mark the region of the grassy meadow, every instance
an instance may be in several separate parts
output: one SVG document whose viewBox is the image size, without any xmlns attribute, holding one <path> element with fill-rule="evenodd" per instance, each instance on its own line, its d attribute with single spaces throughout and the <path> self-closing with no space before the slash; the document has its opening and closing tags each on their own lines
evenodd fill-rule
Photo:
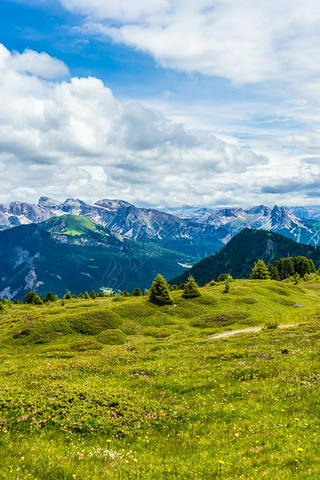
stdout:
<svg viewBox="0 0 320 480">
<path fill-rule="evenodd" d="M 24 305 L 6 306 L 0 317 L 0 479 L 95 479 L 270 479 L 274 480 L 320 478 L 320 428 L 319 413 L 320 353 L 319 349 L 320 283 L 318 276 L 311 281 L 298 283 L 255 280 L 232 281 L 229 293 L 224 293 L 224 283 L 201 288 L 202 296 L 191 300 L 182 299 L 179 291 L 173 293 L 174 305 L 160 307 L 150 304 L 146 297 L 79 299 L 60 301 L 38 306 Z M 218 332 L 265 325 L 263 331 L 219 339 L 209 339 Z M 277 324 L 294 326 L 286 329 L 274 328 Z"/>
</svg>

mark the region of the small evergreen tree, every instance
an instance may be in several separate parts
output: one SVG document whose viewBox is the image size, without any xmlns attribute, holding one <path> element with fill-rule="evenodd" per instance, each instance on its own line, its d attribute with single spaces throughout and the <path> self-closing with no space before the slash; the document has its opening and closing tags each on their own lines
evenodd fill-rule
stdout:
<svg viewBox="0 0 320 480">
<path fill-rule="evenodd" d="M 84 298 L 84 294 L 82 293 L 80 293 L 78 297 L 78 298 L 82 298 L 80 299 Z"/>
<path fill-rule="evenodd" d="M 132 296 L 142 296 L 142 292 L 140 288 L 137 287 L 132 293 Z"/>
<path fill-rule="evenodd" d="M 67 291 L 67 292 L 64 296 L 63 298 L 66 300 L 70 300 L 72 297 L 70 291 Z"/>
<path fill-rule="evenodd" d="M 183 292 L 182 297 L 186 299 L 190 299 L 195 298 L 201 296 L 201 293 L 197 284 L 195 280 L 192 276 L 189 276 L 188 280 L 184 288 Z"/>
<path fill-rule="evenodd" d="M 293 277 L 294 280 L 294 284 L 297 285 L 301 279 L 301 278 L 298 272 L 297 271 Z"/>
<path fill-rule="evenodd" d="M 87 291 L 86 291 L 84 295 L 84 298 L 89 299 L 91 298 Z"/>
<path fill-rule="evenodd" d="M 0 314 L 3 313 L 4 309 L 4 307 L 2 303 L 0 301 Z"/>
<path fill-rule="evenodd" d="M 42 304 L 42 301 L 39 295 L 35 292 L 33 292 L 31 291 L 26 294 L 24 298 L 24 303 L 38 305 Z"/>
<path fill-rule="evenodd" d="M 164 277 L 160 274 L 158 274 L 152 284 L 149 294 L 149 302 L 159 305 L 172 304 L 173 300 L 170 293 L 168 284 Z"/>
<path fill-rule="evenodd" d="M 254 279 L 270 279 L 270 274 L 268 268 L 265 263 L 262 259 L 259 259 L 255 264 L 252 270 L 251 278 Z"/>
<path fill-rule="evenodd" d="M 97 294 L 93 289 L 90 294 L 90 296 L 93 300 L 94 299 L 97 297 Z"/>
<path fill-rule="evenodd" d="M 45 298 L 45 302 L 52 302 L 58 300 L 58 296 L 53 294 L 50 292 L 48 292 Z"/>
<path fill-rule="evenodd" d="M 129 291 L 123 290 L 121 294 L 123 297 L 130 297 L 130 293 L 128 292 Z"/>
</svg>

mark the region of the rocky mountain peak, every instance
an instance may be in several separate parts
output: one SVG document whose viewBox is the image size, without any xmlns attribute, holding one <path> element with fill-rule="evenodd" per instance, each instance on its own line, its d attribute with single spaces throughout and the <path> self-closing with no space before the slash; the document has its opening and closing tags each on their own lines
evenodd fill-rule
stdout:
<svg viewBox="0 0 320 480">
<path fill-rule="evenodd" d="M 269 216 L 271 212 L 271 209 L 268 207 L 264 205 L 259 205 L 257 206 L 256 206 L 245 209 L 245 212 L 251 215 L 258 215 Z"/>
<path fill-rule="evenodd" d="M 272 227 L 283 228 L 289 227 L 292 222 L 292 215 L 286 207 L 280 206 L 275 205 L 272 210 L 271 213 L 271 223 Z"/>
<path fill-rule="evenodd" d="M 40 197 L 38 202 L 38 206 L 44 208 L 48 208 L 52 209 L 53 208 L 57 208 L 61 207 L 62 203 L 58 201 L 49 197 L 41 196 L 43 197 Z"/>
</svg>

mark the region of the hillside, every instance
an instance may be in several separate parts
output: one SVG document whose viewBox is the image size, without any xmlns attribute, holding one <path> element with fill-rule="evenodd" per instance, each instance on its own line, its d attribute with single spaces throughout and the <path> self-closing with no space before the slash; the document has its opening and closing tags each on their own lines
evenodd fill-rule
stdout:
<svg viewBox="0 0 320 480">
<path fill-rule="evenodd" d="M 289 282 L 239 280 L 232 282 L 229 293 L 223 293 L 223 285 L 201 288 L 202 297 L 185 301 L 179 292 L 173 292 L 174 305 L 160 307 L 150 304 L 146 297 L 85 300 L 77 299 L 37 306 L 27 305 L 5 305 L 0 324 L 1 371 L 0 380 L 0 445 L 0 463 L 2 477 L 17 480 L 28 478 L 43 480 L 67 479 L 110 480 L 122 479 L 165 480 L 169 478 L 180 480 L 235 479 L 239 478 L 285 480 L 320 477 L 320 464 L 316 445 L 320 427 L 317 415 L 319 400 L 319 374 L 318 347 L 320 306 L 319 293 L 319 277 L 313 275 L 313 280 L 296 286 Z M 212 339 L 213 334 L 275 323 L 292 326 L 284 329 L 268 328 L 256 333 L 249 332 L 222 339 Z"/>
<path fill-rule="evenodd" d="M 261 258 L 268 264 L 279 258 L 283 257 L 303 255 L 313 260 L 317 268 L 320 258 L 320 247 L 316 247 L 309 245 L 300 244 L 282 235 L 270 232 L 259 230 L 245 229 L 231 239 L 229 243 L 217 253 L 209 257 L 205 258 L 183 273 L 179 276 L 172 279 L 170 283 L 178 285 L 186 281 L 189 275 L 192 275 L 201 286 L 218 277 L 222 273 L 228 273 L 235 278 L 248 278 L 256 261 Z"/>
<path fill-rule="evenodd" d="M 133 290 L 137 286 L 143 289 L 150 286 L 152 280 L 159 271 L 164 272 L 167 276 L 184 271 L 183 265 L 192 263 L 194 259 L 182 254 L 149 244 L 145 244 L 128 239 L 116 234 L 87 218 L 67 215 L 54 218 L 42 223 L 20 226 L 0 232 L 0 297 L 15 298 L 23 298 L 27 291 L 35 290 L 42 296 L 49 290 L 61 296 L 68 290 L 76 294 L 88 290 L 106 288 Z"/>
</svg>

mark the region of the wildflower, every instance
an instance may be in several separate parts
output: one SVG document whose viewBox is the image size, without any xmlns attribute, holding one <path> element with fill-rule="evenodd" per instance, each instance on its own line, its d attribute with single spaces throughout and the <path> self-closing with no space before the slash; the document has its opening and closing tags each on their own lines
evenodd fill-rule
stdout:
<svg viewBox="0 0 320 480">
<path fill-rule="evenodd" d="M 302 452 L 305 451 L 301 448 L 298 448 L 297 450 L 298 452 Z"/>
<path fill-rule="evenodd" d="M 224 465 L 226 463 L 222 460 L 218 460 L 218 462 L 220 465 Z"/>
</svg>

